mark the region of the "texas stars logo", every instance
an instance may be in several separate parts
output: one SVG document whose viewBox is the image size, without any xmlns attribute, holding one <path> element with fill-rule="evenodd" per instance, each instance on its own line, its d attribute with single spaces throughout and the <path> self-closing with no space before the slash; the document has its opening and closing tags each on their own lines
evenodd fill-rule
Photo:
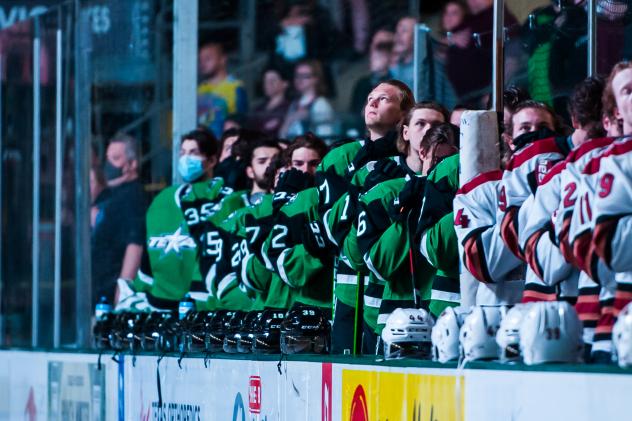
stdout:
<svg viewBox="0 0 632 421">
<path fill-rule="evenodd" d="M 155 249 L 163 249 L 163 253 L 166 255 L 173 251 L 174 253 L 179 254 L 185 249 L 194 249 L 196 245 L 193 239 L 188 235 L 182 233 L 182 227 L 180 227 L 172 234 L 167 234 L 160 236 L 151 236 L 148 242 L 148 247 Z"/>
</svg>

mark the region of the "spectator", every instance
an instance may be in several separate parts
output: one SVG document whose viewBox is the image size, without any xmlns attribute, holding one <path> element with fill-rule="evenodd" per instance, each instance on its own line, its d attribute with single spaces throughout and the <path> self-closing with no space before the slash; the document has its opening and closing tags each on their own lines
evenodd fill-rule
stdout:
<svg viewBox="0 0 632 421">
<path fill-rule="evenodd" d="M 461 122 L 461 117 L 463 113 L 464 112 L 468 110 L 468 108 L 464 105 L 456 105 L 453 109 L 450 114 L 449 122 L 455 126 L 460 128 Z"/>
<path fill-rule="evenodd" d="M 278 136 L 279 131 L 286 115 L 290 104 L 287 98 L 288 78 L 283 74 L 281 70 L 270 67 L 263 74 L 262 86 L 265 99 L 258 105 L 254 108 L 249 125 L 253 128 L 274 137 Z"/>
<path fill-rule="evenodd" d="M 446 3 L 443 9 L 441 19 L 441 25 L 442 31 L 451 33 L 457 29 L 464 21 L 468 15 L 469 11 L 467 7 L 462 1 L 456 0 L 451 0 Z"/>
<path fill-rule="evenodd" d="M 374 34 L 371 41 L 370 50 L 373 50 L 379 44 L 394 44 L 394 34 L 392 31 L 384 29 L 378 29 Z"/>
<path fill-rule="evenodd" d="M 417 19 L 411 16 L 407 16 L 400 19 L 397 24 L 394 40 L 393 51 L 393 62 L 391 67 L 391 71 L 393 78 L 399 80 L 412 87 L 414 79 L 414 62 L 413 58 L 414 46 L 414 30 Z"/>
<path fill-rule="evenodd" d="M 224 122 L 229 114 L 238 113 L 246 113 L 248 109 L 246 92 L 241 81 L 228 74 L 227 57 L 222 44 L 213 42 L 203 45 L 199 52 L 199 69 L 201 80 L 197 93 L 198 123 L 211 129 L 218 138 L 222 134 Z"/>
<path fill-rule="evenodd" d="M 503 125 L 500 131 L 502 140 L 499 144 L 501 158 L 501 162 L 504 167 L 511 157 L 514 148 L 511 143 L 511 134 L 507 131 L 511 124 L 512 117 L 519 104 L 520 104 L 524 101 L 531 99 L 528 93 L 524 89 L 514 86 L 509 86 L 503 93 L 503 101 L 504 105 L 503 114 Z"/>
<path fill-rule="evenodd" d="M 138 180 L 138 158 L 135 139 L 126 135 L 118 135 L 108 143 L 104 173 L 107 189 L 98 196 L 93 205 L 97 208 L 92 233 L 92 259 L 93 305 L 102 296 L 106 297 L 110 303 L 116 303 L 119 289 L 118 282 L 130 282 L 135 277 L 139 267 L 145 235 L 144 215 L 146 206 L 142 187 Z"/>
<path fill-rule="evenodd" d="M 323 71 L 320 62 L 313 60 L 309 60 L 300 63 L 296 66 L 294 76 L 294 86 L 300 97 L 291 103 L 280 133 L 282 137 L 296 137 L 312 131 L 318 136 L 323 137 L 335 135 L 334 122 L 335 117 L 333 108 L 325 97 L 326 91 L 323 75 Z"/>
<path fill-rule="evenodd" d="M 238 130 L 243 128 L 246 124 L 246 115 L 239 113 L 235 113 L 227 116 L 224 121 L 222 133 L 226 132 L 227 130 L 234 129 Z"/>
<path fill-rule="evenodd" d="M 323 63 L 327 63 L 333 54 L 338 37 L 333 21 L 328 10 L 319 5 L 316 0 L 286 0 L 281 15 L 280 23 L 273 35 L 273 52 L 271 60 L 272 64 L 289 73 L 297 63 L 306 60 L 319 60 Z M 335 86 L 331 69 L 325 65 L 323 71 L 325 75 L 324 79 L 331 95 L 335 92 Z"/>
<path fill-rule="evenodd" d="M 356 81 L 353 90 L 349 109 L 349 113 L 353 116 L 353 122 L 352 126 L 360 133 L 364 132 L 364 120 L 359 111 L 363 109 L 366 103 L 366 99 L 368 95 L 377 85 L 390 79 L 392 79 L 392 75 L 389 69 L 390 59 L 393 46 L 393 42 L 382 42 L 371 46 L 370 59 L 369 63 L 370 73 Z"/>
<path fill-rule="evenodd" d="M 462 24 L 452 29 L 451 44 L 448 50 L 446 60 L 446 72 L 460 102 L 469 104 L 480 100 L 487 93 L 491 81 L 492 69 L 492 40 L 493 18 L 493 0 L 466 0 L 471 14 L 466 16 Z M 504 26 L 510 28 L 516 24 L 518 20 L 505 8 Z M 473 39 L 473 34 L 478 34 L 477 42 Z"/>
</svg>

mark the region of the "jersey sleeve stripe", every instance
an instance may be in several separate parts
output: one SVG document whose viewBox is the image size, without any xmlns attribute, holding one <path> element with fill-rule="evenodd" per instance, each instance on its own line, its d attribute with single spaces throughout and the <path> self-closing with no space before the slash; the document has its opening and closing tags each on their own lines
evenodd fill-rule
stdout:
<svg viewBox="0 0 632 421">
<path fill-rule="evenodd" d="M 502 171 L 498 170 L 494 170 L 489 172 L 483 173 L 476 176 L 469 181 L 464 184 L 459 190 L 458 188 L 457 194 L 466 194 L 472 191 L 477 187 L 487 182 L 492 181 L 498 181 L 502 179 Z"/>
<path fill-rule="evenodd" d="M 539 154 L 561 152 L 559 147 L 555 141 L 555 138 L 552 137 L 536 141 L 514 155 L 509 162 L 506 169 L 508 171 L 512 171 Z"/>
</svg>

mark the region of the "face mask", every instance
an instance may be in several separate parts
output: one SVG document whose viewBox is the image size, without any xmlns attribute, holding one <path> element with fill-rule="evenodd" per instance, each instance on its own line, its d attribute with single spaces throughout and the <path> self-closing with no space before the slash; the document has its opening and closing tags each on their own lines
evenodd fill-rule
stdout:
<svg viewBox="0 0 632 421">
<path fill-rule="evenodd" d="M 121 167 L 117 167 L 111 164 L 110 161 L 106 160 L 104 167 L 104 177 L 105 177 L 107 181 L 111 181 L 120 177 L 123 175 L 123 170 Z"/>
<path fill-rule="evenodd" d="M 204 173 L 203 163 L 203 159 L 199 157 L 191 155 L 184 155 L 179 158 L 178 165 L 178 171 L 182 177 L 185 182 L 191 182 L 196 180 L 201 177 Z"/>
</svg>

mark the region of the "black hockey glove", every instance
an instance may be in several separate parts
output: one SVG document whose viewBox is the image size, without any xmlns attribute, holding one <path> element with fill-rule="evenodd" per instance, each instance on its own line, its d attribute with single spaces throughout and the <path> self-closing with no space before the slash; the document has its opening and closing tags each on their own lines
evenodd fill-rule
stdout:
<svg viewBox="0 0 632 421">
<path fill-rule="evenodd" d="M 426 177 L 413 176 L 409 178 L 398 196 L 391 205 L 389 209 L 389 215 L 397 222 L 403 221 L 412 210 L 421 208 L 426 180 Z"/>
</svg>

